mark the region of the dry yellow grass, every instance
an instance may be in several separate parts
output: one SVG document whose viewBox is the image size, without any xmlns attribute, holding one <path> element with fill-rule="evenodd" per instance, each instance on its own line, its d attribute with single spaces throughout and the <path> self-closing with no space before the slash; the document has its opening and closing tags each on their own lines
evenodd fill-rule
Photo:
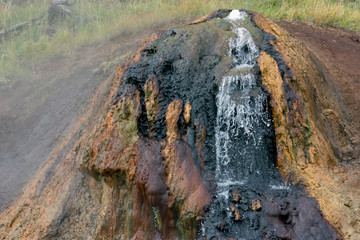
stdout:
<svg viewBox="0 0 360 240">
<path fill-rule="evenodd" d="M 321 25 L 330 25 L 360 31 L 360 5 L 359 0 L 238 0 L 223 1 L 219 0 L 130 0 L 126 1 L 106 0 L 102 1 L 90 0 L 78 0 L 71 8 L 73 15 L 58 25 L 56 35 L 52 38 L 47 35 L 48 25 L 46 19 L 24 31 L 14 34 L 3 40 L 0 46 L 0 83 L 8 81 L 12 75 L 20 71 L 23 64 L 27 62 L 68 52 L 87 44 L 103 41 L 121 33 L 138 32 L 157 24 L 168 22 L 173 22 L 180 19 L 186 19 L 191 20 L 202 16 L 219 8 L 242 8 L 252 10 L 274 19 L 294 21 L 309 22 Z M 22 21 L 31 19 L 39 16 L 46 11 L 51 1 L 47 0 L 33 0 L 26 4 L 12 6 L 0 0 L 0 30 Z"/>
</svg>

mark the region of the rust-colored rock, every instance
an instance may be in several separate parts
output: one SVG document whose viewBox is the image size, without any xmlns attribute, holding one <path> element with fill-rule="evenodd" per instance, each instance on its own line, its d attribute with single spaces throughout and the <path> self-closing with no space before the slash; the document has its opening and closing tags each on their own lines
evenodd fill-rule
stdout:
<svg viewBox="0 0 360 240">
<path fill-rule="evenodd" d="M 257 211 L 261 209 L 262 208 L 261 203 L 259 199 L 253 199 L 251 202 L 251 208 L 253 211 Z"/>
<path fill-rule="evenodd" d="M 205 125 L 197 120 L 198 121 L 195 121 L 194 125 L 196 129 L 196 147 L 199 153 L 199 157 L 202 168 L 206 168 L 205 167 L 203 156 L 204 145 L 206 136 L 206 129 Z"/>
<path fill-rule="evenodd" d="M 238 203 L 240 200 L 241 199 L 239 190 L 236 188 L 235 188 L 232 193 L 233 201 L 233 202 Z"/>
<path fill-rule="evenodd" d="M 241 215 L 239 210 L 236 206 L 232 204 L 231 206 L 230 204 L 230 208 L 234 216 L 234 220 L 236 221 L 240 221 L 241 219 Z"/>
<path fill-rule="evenodd" d="M 267 53 L 262 52 L 258 60 L 261 71 L 263 83 L 271 94 L 271 103 L 275 127 L 279 169 L 284 176 L 291 176 L 292 181 L 301 183 L 309 194 L 317 200 L 326 218 L 348 239 L 357 239 L 360 235 L 358 217 L 360 213 L 358 209 L 345 207 L 346 197 L 359 204 L 360 197 L 359 164 L 355 162 L 347 164 L 348 156 L 356 156 L 360 148 L 350 140 L 356 138 L 355 129 L 347 124 L 347 117 L 343 111 L 335 89 L 330 84 L 334 81 L 323 64 L 299 42 L 293 38 L 284 30 L 272 22 L 256 14 L 253 20 L 265 31 L 277 38 L 272 43 L 282 60 L 275 59 Z"/>
<path fill-rule="evenodd" d="M 221 16 L 224 17 L 228 15 L 228 13 L 232 10 L 228 9 L 220 9 L 216 10 L 209 14 L 203 17 L 192 22 L 192 24 L 195 24 L 210 20 L 214 18 L 221 17 Z"/>
<path fill-rule="evenodd" d="M 223 232 L 225 229 L 227 224 L 224 222 L 220 222 L 219 224 L 218 222 L 217 229 Z"/>
<path fill-rule="evenodd" d="M 141 139 L 136 145 L 135 149 L 136 153 L 136 161 L 137 165 L 135 178 L 134 182 L 135 184 L 133 192 L 133 202 L 134 200 L 132 216 L 133 221 L 133 227 L 135 231 L 142 229 L 146 231 L 150 234 L 154 232 L 154 228 L 153 221 L 154 217 L 153 208 L 158 209 L 160 214 L 160 220 L 162 224 L 161 228 L 164 236 L 170 237 L 171 233 L 171 227 L 172 215 L 168 208 L 168 200 L 167 187 L 165 182 L 165 178 L 163 173 L 164 169 L 164 163 L 161 154 L 161 143 L 155 140 Z"/>
<path fill-rule="evenodd" d="M 123 172 L 133 171 L 134 165 L 132 158 L 133 147 L 138 138 L 137 129 L 137 119 L 139 118 L 141 110 L 139 93 L 134 86 L 126 86 L 124 89 L 124 96 L 119 100 L 117 104 L 110 109 L 106 117 L 103 121 L 93 132 L 95 141 L 91 141 L 89 149 L 86 150 L 86 154 L 80 163 L 84 168 L 88 168 L 93 173 L 107 174 L 119 171 L 125 171 Z M 127 177 L 132 178 L 134 172 Z"/>
<path fill-rule="evenodd" d="M 169 142 L 171 142 L 176 139 L 180 139 L 179 130 L 178 124 L 180 115 L 182 111 L 183 104 L 181 100 L 175 99 L 177 100 L 175 100 L 169 104 L 168 109 L 166 113 L 167 131 L 167 133 L 166 133 L 169 140 Z"/>
<path fill-rule="evenodd" d="M 159 92 L 158 82 L 156 81 L 155 76 L 153 76 L 149 79 L 148 79 L 144 86 L 145 102 L 147 117 L 149 124 L 150 129 L 153 127 L 155 119 L 158 113 L 157 108 L 158 103 L 157 99 Z"/>
<path fill-rule="evenodd" d="M 191 119 L 191 106 L 190 101 L 187 101 L 185 105 L 184 112 L 184 117 L 186 124 L 189 124 Z"/>
</svg>

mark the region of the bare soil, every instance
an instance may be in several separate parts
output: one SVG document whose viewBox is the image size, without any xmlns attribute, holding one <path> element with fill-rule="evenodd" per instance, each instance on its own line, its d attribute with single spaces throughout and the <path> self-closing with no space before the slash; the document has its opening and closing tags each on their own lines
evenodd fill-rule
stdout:
<svg viewBox="0 0 360 240">
<path fill-rule="evenodd" d="M 360 34 L 352 31 L 336 28 L 321 28 L 317 26 L 312 26 L 299 23 L 292 23 L 283 21 L 277 23 L 284 28 L 304 43 L 306 47 L 325 63 L 330 73 L 334 78 L 332 84 L 342 106 L 345 116 L 347 116 L 348 123 L 355 132 L 360 133 Z"/>
</svg>

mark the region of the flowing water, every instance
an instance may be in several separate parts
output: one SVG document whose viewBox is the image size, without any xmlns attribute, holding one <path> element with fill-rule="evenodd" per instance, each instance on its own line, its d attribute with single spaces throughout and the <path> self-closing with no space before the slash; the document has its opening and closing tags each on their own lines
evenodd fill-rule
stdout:
<svg viewBox="0 0 360 240">
<path fill-rule="evenodd" d="M 271 184 L 276 186 L 275 180 L 277 179 L 274 163 L 274 156 L 272 147 L 273 127 L 269 109 L 268 108 L 268 97 L 262 88 L 260 79 L 256 79 L 251 70 L 256 64 L 256 60 L 259 55 L 259 50 L 253 40 L 249 31 L 241 27 L 241 22 L 246 19 L 247 14 L 238 10 L 233 10 L 226 19 L 233 24 L 233 31 L 238 37 L 229 40 L 229 53 L 233 60 L 235 69 L 245 69 L 233 75 L 223 77 L 217 98 L 217 103 L 216 140 L 216 171 L 215 176 L 218 186 L 217 190 L 220 195 L 228 196 L 229 186 L 238 185 Z"/>
<path fill-rule="evenodd" d="M 202 235 L 208 239 L 214 236 L 212 228 L 217 224 L 215 219 L 219 219 L 224 225 L 232 224 L 233 215 L 229 206 L 229 198 L 234 188 L 240 189 L 243 196 L 251 194 L 255 197 L 256 193 L 244 193 L 247 191 L 254 192 L 269 188 L 281 190 L 287 189 L 287 186 L 283 184 L 274 164 L 275 155 L 274 134 L 274 129 L 270 112 L 268 106 L 268 95 L 264 90 L 259 76 L 255 76 L 252 72 L 259 54 L 259 50 L 253 40 L 249 31 L 242 27 L 242 23 L 249 17 L 246 13 L 238 10 L 233 10 L 226 19 L 233 27 L 232 31 L 238 36 L 229 40 L 229 53 L 233 61 L 233 68 L 231 72 L 236 72 L 235 74 L 224 76 L 217 96 L 217 115 L 215 132 L 216 144 L 216 163 L 215 178 L 217 185 L 216 200 L 211 204 L 207 219 L 213 219 L 208 222 L 204 221 L 202 225 Z M 251 228 L 246 225 L 233 230 L 235 234 L 243 228 Z M 242 216 L 242 217 L 252 221 L 250 216 Z"/>
</svg>

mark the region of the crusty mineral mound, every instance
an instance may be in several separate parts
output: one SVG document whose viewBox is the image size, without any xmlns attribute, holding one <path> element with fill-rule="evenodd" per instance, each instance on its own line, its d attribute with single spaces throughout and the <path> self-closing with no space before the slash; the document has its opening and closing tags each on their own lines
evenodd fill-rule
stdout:
<svg viewBox="0 0 360 240">
<path fill-rule="evenodd" d="M 219 10 L 189 25 L 152 35 L 138 52 L 126 63 L 119 66 L 114 76 L 100 87 L 88 111 L 60 149 L 54 149 L 53 155 L 28 185 L 21 197 L 0 214 L 0 238 L 6 239 L 253 239 L 360 239 L 359 135 L 352 126 L 360 123 L 350 122 L 342 109 L 338 94 L 332 84 L 336 80 L 327 71 L 324 65 L 300 43 L 276 24 L 256 13 L 241 11 L 241 19 L 229 17 L 231 10 Z M 264 112 L 271 117 L 266 129 L 265 150 L 257 154 L 267 155 L 268 162 L 257 171 L 264 176 L 250 178 L 251 182 L 230 184 L 225 198 L 227 202 L 220 202 L 218 174 L 217 134 L 218 94 L 224 77 L 253 74 L 258 90 L 249 94 L 254 99 L 260 90 L 265 99 Z M 250 53 L 249 45 L 238 50 L 229 43 L 237 40 L 233 19 L 241 21 L 241 27 L 247 30 L 256 46 L 254 66 L 239 69 L 239 52 Z M 284 183 L 272 187 L 266 184 L 268 180 Z M 249 174 L 257 173 L 249 165 Z M 242 96 L 233 96 L 239 102 Z"/>
</svg>

